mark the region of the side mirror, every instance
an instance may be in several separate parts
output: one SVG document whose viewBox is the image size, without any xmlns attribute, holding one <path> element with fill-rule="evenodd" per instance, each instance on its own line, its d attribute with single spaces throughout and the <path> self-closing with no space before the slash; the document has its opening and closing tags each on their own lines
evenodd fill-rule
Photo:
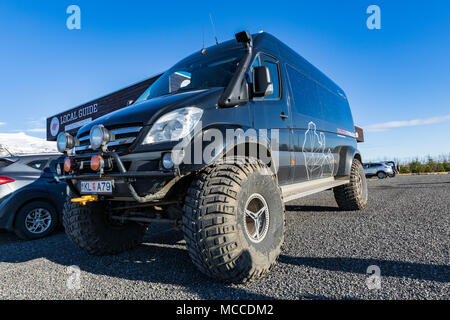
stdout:
<svg viewBox="0 0 450 320">
<path fill-rule="evenodd" d="M 272 94 L 274 90 L 273 89 L 273 84 L 271 80 L 269 69 L 265 66 L 258 66 L 253 69 L 253 96 L 256 97 L 264 97 Z"/>
<path fill-rule="evenodd" d="M 135 102 L 132 100 L 128 100 L 126 104 L 127 107 L 133 104 Z"/>
</svg>

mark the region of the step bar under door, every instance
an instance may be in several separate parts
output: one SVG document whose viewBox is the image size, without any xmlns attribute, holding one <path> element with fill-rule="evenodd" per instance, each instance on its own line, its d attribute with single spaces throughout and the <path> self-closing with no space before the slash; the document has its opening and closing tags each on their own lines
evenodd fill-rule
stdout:
<svg viewBox="0 0 450 320">
<path fill-rule="evenodd" d="M 294 200 L 310 195 L 333 188 L 342 185 L 347 184 L 351 181 L 347 177 L 343 178 L 328 177 L 304 182 L 296 183 L 284 186 L 281 186 L 284 202 L 288 202 Z"/>
</svg>

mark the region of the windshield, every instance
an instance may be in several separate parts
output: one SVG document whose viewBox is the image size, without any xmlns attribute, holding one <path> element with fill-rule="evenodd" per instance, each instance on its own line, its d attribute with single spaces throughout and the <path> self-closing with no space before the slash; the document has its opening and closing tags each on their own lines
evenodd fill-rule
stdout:
<svg viewBox="0 0 450 320">
<path fill-rule="evenodd" d="M 136 104 L 154 98 L 165 95 L 177 93 L 183 91 L 206 89 L 216 87 L 227 87 L 245 53 L 245 50 L 240 49 L 226 52 L 221 55 L 208 56 L 207 54 L 187 60 L 182 61 L 166 72 L 156 81 L 137 99 Z"/>
</svg>

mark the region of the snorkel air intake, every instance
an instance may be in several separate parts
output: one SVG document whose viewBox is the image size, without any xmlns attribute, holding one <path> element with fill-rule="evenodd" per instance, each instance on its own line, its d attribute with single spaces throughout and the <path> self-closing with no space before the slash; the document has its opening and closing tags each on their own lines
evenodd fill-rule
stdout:
<svg viewBox="0 0 450 320">
<path fill-rule="evenodd" d="M 247 81 L 245 81 L 245 73 L 249 66 L 251 62 L 252 53 L 253 47 L 253 43 L 251 34 L 247 31 L 243 31 L 236 34 L 235 37 L 238 43 L 243 43 L 246 47 L 247 51 L 235 74 L 234 75 L 229 84 L 221 96 L 218 101 L 218 106 L 226 108 L 227 107 L 235 107 L 233 106 L 244 104 L 248 102 L 249 98 Z"/>
</svg>

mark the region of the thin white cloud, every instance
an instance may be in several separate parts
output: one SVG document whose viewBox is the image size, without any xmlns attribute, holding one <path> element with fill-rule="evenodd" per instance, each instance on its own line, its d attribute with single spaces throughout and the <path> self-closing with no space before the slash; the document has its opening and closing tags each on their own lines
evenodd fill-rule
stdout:
<svg viewBox="0 0 450 320">
<path fill-rule="evenodd" d="M 0 122 L 0 126 L 3 126 L 7 124 L 4 122 Z"/>
<path fill-rule="evenodd" d="M 46 119 L 45 117 L 41 117 L 37 119 L 35 118 L 28 118 L 27 121 L 29 125 L 29 126 L 34 127 L 39 127 L 37 126 L 45 125 L 46 121 Z"/>
<path fill-rule="evenodd" d="M 46 131 L 46 129 L 44 128 L 32 128 L 34 129 L 30 129 L 26 130 L 27 132 L 36 133 L 45 133 Z"/>
<path fill-rule="evenodd" d="M 393 121 L 389 122 L 381 123 L 365 126 L 364 129 L 367 132 L 382 132 L 390 130 L 395 128 L 408 127 L 427 125 L 435 124 L 450 121 L 450 114 L 439 117 L 436 117 L 424 119 L 420 119 L 401 121 Z"/>
</svg>

